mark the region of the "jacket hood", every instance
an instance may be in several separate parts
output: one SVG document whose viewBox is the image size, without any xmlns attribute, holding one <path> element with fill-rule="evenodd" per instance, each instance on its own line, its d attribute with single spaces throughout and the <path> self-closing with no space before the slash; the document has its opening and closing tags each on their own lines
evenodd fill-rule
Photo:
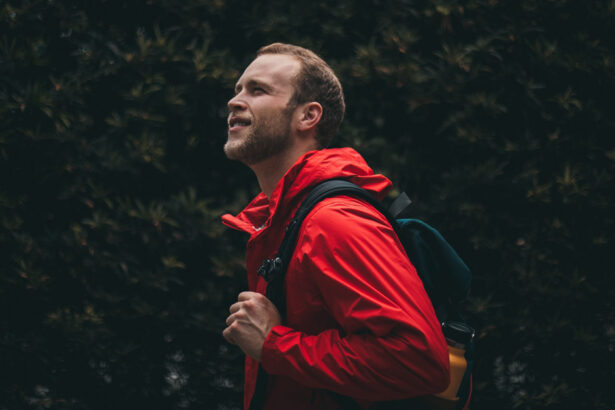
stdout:
<svg viewBox="0 0 615 410">
<path fill-rule="evenodd" d="M 269 198 L 262 192 L 258 195 L 236 216 L 228 214 L 222 216 L 223 223 L 231 228 L 254 234 L 270 226 L 273 221 L 278 219 L 289 220 L 311 189 L 320 182 L 335 178 L 348 180 L 365 189 L 381 201 L 393 185 L 391 181 L 382 175 L 375 174 L 358 152 L 351 148 L 336 148 L 310 151 L 301 156 L 280 180 Z"/>
</svg>

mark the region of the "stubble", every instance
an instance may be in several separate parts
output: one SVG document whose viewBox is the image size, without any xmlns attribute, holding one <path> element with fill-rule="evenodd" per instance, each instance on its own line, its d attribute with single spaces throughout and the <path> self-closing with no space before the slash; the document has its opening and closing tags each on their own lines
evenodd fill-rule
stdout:
<svg viewBox="0 0 615 410">
<path fill-rule="evenodd" d="M 228 140 L 224 146 L 224 152 L 229 159 L 240 161 L 249 166 L 263 161 L 285 151 L 290 146 L 291 140 L 290 117 L 292 111 L 288 107 L 280 116 L 265 119 L 260 122 L 256 121 L 251 124 L 248 135 L 243 138 L 232 141 Z"/>
</svg>

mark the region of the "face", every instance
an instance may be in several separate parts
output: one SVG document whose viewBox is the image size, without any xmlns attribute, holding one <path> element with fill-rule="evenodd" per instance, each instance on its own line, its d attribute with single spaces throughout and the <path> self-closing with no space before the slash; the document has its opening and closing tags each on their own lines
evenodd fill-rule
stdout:
<svg viewBox="0 0 615 410">
<path fill-rule="evenodd" d="M 238 81 L 235 88 L 235 95 L 228 103 L 230 114 L 228 120 L 228 139 L 224 147 L 224 151 L 228 158 L 241 161 L 248 165 L 256 164 L 285 151 L 292 144 L 291 126 L 293 107 L 288 106 L 294 91 L 292 80 L 299 69 L 299 62 L 291 56 L 274 54 L 265 54 L 254 60 L 246 69 Z"/>
</svg>

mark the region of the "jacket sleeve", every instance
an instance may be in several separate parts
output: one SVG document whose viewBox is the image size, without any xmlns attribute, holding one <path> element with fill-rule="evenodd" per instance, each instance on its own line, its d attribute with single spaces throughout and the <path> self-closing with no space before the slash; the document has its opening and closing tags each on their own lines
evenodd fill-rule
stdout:
<svg viewBox="0 0 615 410">
<path fill-rule="evenodd" d="M 268 373 L 290 377 L 301 384 L 314 388 L 326 389 L 362 400 L 376 401 L 398 399 L 441 392 L 449 383 L 448 351 L 432 306 L 422 284 L 390 225 L 374 208 L 353 198 L 339 197 L 323 201 L 315 208 L 304 222 L 289 269 L 302 269 L 309 272 L 320 292 L 329 311 L 340 327 L 311 335 L 283 326 L 276 326 L 267 337 L 262 352 L 262 365 Z"/>
</svg>

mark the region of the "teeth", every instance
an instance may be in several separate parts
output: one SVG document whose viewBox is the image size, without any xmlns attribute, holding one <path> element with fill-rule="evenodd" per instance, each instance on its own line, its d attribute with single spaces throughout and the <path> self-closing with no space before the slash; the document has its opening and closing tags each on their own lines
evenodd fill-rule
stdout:
<svg viewBox="0 0 615 410">
<path fill-rule="evenodd" d="M 236 119 L 237 120 L 232 120 L 229 122 L 231 126 L 246 126 L 250 125 L 250 121 L 246 120 L 242 120 Z"/>
</svg>

